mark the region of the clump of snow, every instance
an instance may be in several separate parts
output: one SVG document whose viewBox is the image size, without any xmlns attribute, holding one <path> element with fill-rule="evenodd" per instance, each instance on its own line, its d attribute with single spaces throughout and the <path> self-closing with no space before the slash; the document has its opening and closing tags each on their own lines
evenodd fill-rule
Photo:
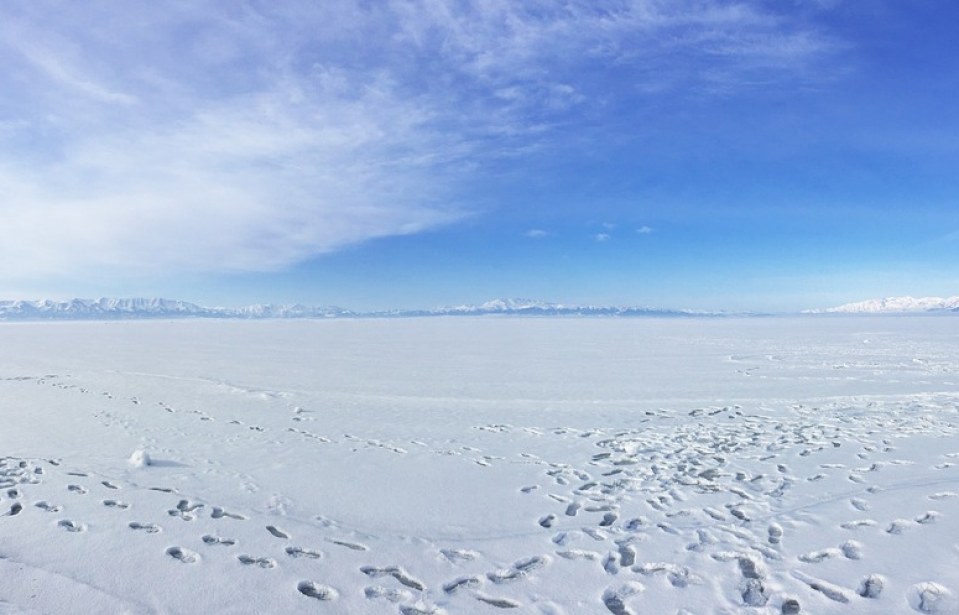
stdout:
<svg viewBox="0 0 959 615">
<path fill-rule="evenodd" d="M 136 468 L 142 468 L 151 465 L 151 459 L 148 453 L 145 450 L 139 449 L 132 453 L 129 459 L 130 465 Z"/>
<path fill-rule="evenodd" d="M 885 585 L 885 579 L 880 575 L 876 574 L 872 574 L 861 580 L 857 593 L 861 596 L 867 598 L 878 598 L 880 595 Z"/>
<path fill-rule="evenodd" d="M 923 582 L 915 585 L 910 588 L 909 595 L 909 601 L 911 606 L 916 610 L 923 613 L 956 613 L 956 604 L 950 591 L 938 583 L 934 582 Z"/>
</svg>

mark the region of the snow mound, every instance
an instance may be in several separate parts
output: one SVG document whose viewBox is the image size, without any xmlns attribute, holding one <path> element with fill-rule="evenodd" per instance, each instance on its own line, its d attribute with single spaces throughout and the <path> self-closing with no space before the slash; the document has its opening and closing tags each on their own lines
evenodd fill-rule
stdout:
<svg viewBox="0 0 959 615">
<path fill-rule="evenodd" d="M 130 465 L 136 468 L 142 468 L 151 465 L 151 459 L 148 453 L 143 450 L 135 450 L 129 458 Z"/>
</svg>

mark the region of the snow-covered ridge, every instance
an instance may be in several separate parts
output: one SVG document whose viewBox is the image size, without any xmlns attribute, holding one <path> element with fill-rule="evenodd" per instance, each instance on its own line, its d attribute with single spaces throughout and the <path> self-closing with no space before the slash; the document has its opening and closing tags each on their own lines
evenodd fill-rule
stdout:
<svg viewBox="0 0 959 615">
<path fill-rule="evenodd" d="M 550 315 L 601 315 L 618 316 L 641 315 L 711 315 L 715 313 L 647 307 L 621 306 L 571 305 L 538 301 L 526 299 L 494 299 L 479 305 L 465 305 L 436 308 L 428 312 L 435 315 L 482 314 L 527 314 Z"/>
<path fill-rule="evenodd" d="M 324 319 L 344 317 L 363 318 L 382 318 L 502 315 L 525 316 L 672 317 L 757 315 L 753 313 L 740 314 L 634 306 L 584 305 L 555 303 L 526 299 L 495 299 L 483 303 L 436 307 L 429 309 L 360 312 L 333 306 L 307 306 L 299 304 L 257 304 L 241 307 L 207 307 L 184 301 L 158 298 L 102 298 L 98 299 L 74 299 L 66 301 L 38 300 L 0 301 L 0 320 L 102 320 L 172 318 L 296 319 Z M 918 313 L 959 313 L 959 296 L 947 298 L 931 297 L 920 298 L 895 297 L 857 302 L 824 309 L 806 310 L 803 314 L 895 314 Z"/>
<path fill-rule="evenodd" d="M 349 311 L 334 307 L 310 307 L 299 305 L 285 305 L 257 304 L 239 308 L 205 307 L 184 301 L 155 298 L 101 298 L 96 300 L 78 299 L 57 302 L 49 300 L 27 301 L 0 301 L 0 320 L 62 320 L 107 319 L 168 318 L 177 317 L 230 318 L 322 318 L 351 315 Z"/>
<path fill-rule="evenodd" d="M 36 301 L 0 301 L 0 320 L 84 320 L 162 318 L 220 318 L 273 319 L 358 317 L 400 317 L 478 315 L 593 316 L 698 316 L 717 315 L 716 313 L 629 306 L 587 306 L 569 305 L 521 299 L 496 299 L 477 305 L 465 305 L 442 307 L 425 310 L 400 310 L 373 312 L 357 312 L 337 307 L 321 306 L 259 304 L 236 308 L 218 307 L 205 307 L 184 301 L 154 298 L 100 299 L 76 299 L 65 301 L 40 300 Z"/>
<path fill-rule="evenodd" d="M 868 300 L 819 310 L 810 310 L 806 313 L 870 314 L 899 313 L 911 313 L 959 311 L 959 296 L 946 298 L 934 297 L 915 298 L 907 296 Z"/>
</svg>

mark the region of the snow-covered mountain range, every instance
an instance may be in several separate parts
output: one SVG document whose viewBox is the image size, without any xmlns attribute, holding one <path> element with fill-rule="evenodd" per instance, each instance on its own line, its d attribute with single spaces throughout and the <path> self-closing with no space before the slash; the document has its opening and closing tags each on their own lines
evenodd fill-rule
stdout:
<svg viewBox="0 0 959 615">
<path fill-rule="evenodd" d="M 456 306 L 440 307 L 427 310 L 399 311 L 388 313 L 403 316 L 446 316 L 469 315 L 491 315 L 495 314 L 512 315 L 528 315 L 551 316 L 559 315 L 580 316 L 675 316 L 716 315 L 716 313 L 646 307 L 622 306 L 573 305 L 538 301 L 526 299 L 494 299 L 478 305 L 469 304 Z"/>
<path fill-rule="evenodd" d="M 0 320 L 71 320 L 96 319 L 180 318 L 187 317 L 222 318 L 321 318 L 354 315 L 349 311 L 334 307 L 310 307 L 299 305 L 282 305 L 258 304 L 238 308 L 204 307 L 185 301 L 155 298 L 103 298 L 95 300 L 77 299 L 66 301 L 39 300 L 35 301 L 0 301 Z"/>
<path fill-rule="evenodd" d="M 336 307 L 318 306 L 258 304 L 238 308 L 206 307 L 183 301 L 153 298 L 136 298 L 122 299 L 102 298 L 97 300 L 77 299 L 66 301 L 0 301 L 0 320 L 91 320 L 195 317 L 202 318 L 283 319 L 307 318 L 452 316 L 479 315 L 584 316 L 695 316 L 718 315 L 714 313 L 629 306 L 578 306 L 519 299 L 496 299 L 477 305 L 464 305 L 423 310 L 401 310 L 370 312 L 358 312 Z"/>
<path fill-rule="evenodd" d="M 807 313 L 865 314 L 912 313 L 959 312 L 959 296 L 946 298 L 934 297 L 913 298 L 908 296 L 869 300 L 841 305 L 820 310 L 808 310 Z"/>
<path fill-rule="evenodd" d="M 74 299 L 67 301 L 37 300 L 0 301 L 0 320 L 103 320 L 169 318 L 295 319 L 348 317 L 361 318 L 377 318 L 489 315 L 543 316 L 674 317 L 740 315 L 754 315 L 630 306 L 574 305 L 522 299 L 496 299 L 480 304 L 472 304 L 417 310 L 398 310 L 363 312 L 332 306 L 257 304 L 241 307 L 206 307 L 185 301 L 156 298 L 102 298 L 98 299 Z M 806 310 L 804 314 L 885 314 L 908 313 L 959 313 L 959 297 L 937 298 L 892 297 L 852 303 L 824 309 Z"/>
</svg>

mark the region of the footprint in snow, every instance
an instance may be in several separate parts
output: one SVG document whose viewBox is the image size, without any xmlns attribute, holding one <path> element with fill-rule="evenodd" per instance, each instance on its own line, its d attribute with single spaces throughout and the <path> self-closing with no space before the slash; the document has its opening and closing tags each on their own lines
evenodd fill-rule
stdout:
<svg viewBox="0 0 959 615">
<path fill-rule="evenodd" d="M 475 551 L 463 549 L 441 549 L 440 551 L 442 555 L 452 562 L 459 561 L 471 561 L 479 557 L 479 553 Z"/>
<path fill-rule="evenodd" d="M 403 601 L 411 601 L 414 595 L 409 591 L 405 589 L 389 588 L 378 586 L 368 586 L 364 588 L 364 596 L 369 600 L 384 599 L 392 603 L 397 603 Z"/>
<path fill-rule="evenodd" d="M 663 574 L 673 587 L 684 588 L 688 586 L 691 581 L 699 581 L 698 577 L 690 573 L 689 569 L 685 567 L 663 562 L 656 563 L 646 563 L 634 566 L 632 570 L 647 576 Z"/>
<path fill-rule="evenodd" d="M 140 531 L 152 534 L 160 532 L 162 528 L 160 526 L 150 523 L 129 522 L 128 527 L 135 531 Z"/>
<path fill-rule="evenodd" d="M 618 518 L 617 514 L 612 512 L 604 514 L 602 521 L 598 524 L 602 527 L 609 527 L 613 525 Z"/>
<path fill-rule="evenodd" d="M 65 519 L 58 522 L 58 526 L 69 532 L 75 533 L 82 532 L 86 530 L 86 526 L 80 523 L 74 522 L 70 520 Z"/>
<path fill-rule="evenodd" d="M 68 490 L 74 493 L 81 494 L 86 494 L 87 490 L 83 487 L 75 484 L 71 484 L 67 486 Z"/>
<path fill-rule="evenodd" d="M 809 576 L 797 570 L 792 573 L 794 577 L 807 585 L 812 589 L 819 592 L 829 599 L 844 604 L 849 603 L 850 600 L 843 588 L 828 582 L 824 580 Z"/>
<path fill-rule="evenodd" d="M 884 588 L 885 580 L 881 575 L 876 574 L 872 574 L 862 579 L 857 590 L 858 595 L 865 598 L 878 598 Z"/>
<path fill-rule="evenodd" d="M 777 523 L 774 522 L 769 525 L 768 530 L 768 540 L 769 544 L 780 544 L 783 536 L 783 528 Z"/>
<path fill-rule="evenodd" d="M 178 517 L 186 521 L 191 521 L 195 519 L 195 511 L 196 511 L 204 507 L 204 504 L 190 501 L 182 498 L 178 503 L 176 508 L 167 511 L 168 515 L 175 517 Z"/>
<path fill-rule="evenodd" d="M 443 591 L 448 594 L 453 594 L 462 589 L 476 589 L 483 583 L 479 577 L 471 576 L 465 576 L 453 580 L 443 585 Z"/>
<path fill-rule="evenodd" d="M 270 526 L 266 526 L 267 531 L 272 535 L 277 538 L 285 539 L 289 539 L 291 536 L 272 525 Z"/>
<path fill-rule="evenodd" d="M 309 580 L 304 580 L 297 583 L 297 590 L 304 596 L 322 601 L 330 601 L 335 599 L 338 595 L 335 589 Z"/>
<path fill-rule="evenodd" d="M 593 551 L 574 549 L 555 552 L 559 556 L 569 560 L 579 560 L 598 561 L 601 557 L 600 553 Z"/>
<path fill-rule="evenodd" d="M 309 549 L 291 546 L 285 549 L 285 551 L 290 557 L 297 558 L 318 559 L 323 556 L 320 552 Z"/>
<path fill-rule="evenodd" d="M 628 608 L 625 601 L 630 597 L 641 592 L 645 589 L 643 585 L 637 582 L 629 582 L 616 589 L 609 588 L 603 593 L 602 600 L 605 607 L 614 615 L 634 615 L 634 611 Z"/>
<path fill-rule="evenodd" d="M 496 608 L 507 609 L 519 608 L 521 604 L 513 600 L 506 598 L 495 598 L 478 593 L 473 596 L 480 601 Z"/>
<path fill-rule="evenodd" d="M 238 514 L 229 512 L 218 506 L 213 506 L 211 513 L 211 518 L 216 519 L 220 519 L 225 517 L 237 520 L 246 520 L 245 516 Z"/>
<path fill-rule="evenodd" d="M 420 601 L 412 605 L 400 605 L 399 608 L 401 615 L 440 615 L 446 612 L 436 607 Z"/>
<path fill-rule="evenodd" d="M 186 564 L 192 564 L 197 563 L 200 559 L 199 554 L 187 549 L 175 546 L 166 549 L 167 555 L 180 562 Z"/>
<path fill-rule="evenodd" d="M 827 559 L 840 556 L 842 552 L 838 549 L 834 548 L 829 548 L 807 553 L 798 556 L 799 560 L 806 563 L 819 563 Z"/>
<path fill-rule="evenodd" d="M 231 546 L 235 545 L 237 541 L 234 539 L 215 536 L 208 534 L 201 536 L 201 539 L 205 544 L 210 545 L 214 545 Z"/>
<path fill-rule="evenodd" d="M 847 559 L 856 560 L 860 560 L 862 557 L 863 545 L 857 541 L 853 540 L 848 540 L 840 548 L 843 554 Z"/>
<path fill-rule="evenodd" d="M 103 505 L 110 508 L 125 509 L 129 508 L 129 504 L 116 500 L 108 499 L 101 501 Z"/>
<path fill-rule="evenodd" d="M 362 544 L 327 538 L 326 541 L 355 551 L 367 551 L 370 549 L 368 547 Z"/>
<path fill-rule="evenodd" d="M 270 569 L 276 567 L 276 561 L 271 558 L 265 557 L 255 557 L 243 554 L 243 555 L 236 556 L 239 562 L 244 565 L 255 565 L 261 568 Z"/>
<path fill-rule="evenodd" d="M 743 604 L 747 606 L 758 607 L 765 606 L 769 599 L 768 592 L 760 579 L 750 578 L 745 578 L 740 585 L 740 593 Z"/>
<path fill-rule="evenodd" d="M 403 585 L 417 591 L 422 591 L 426 589 L 423 583 L 409 575 L 402 567 L 396 566 L 390 566 L 379 568 L 371 566 L 365 566 L 360 568 L 361 572 L 372 578 L 378 578 L 384 576 L 391 576 Z"/>
<path fill-rule="evenodd" d="M 939 500 L 956 497 L 959 497 L 959 493 L 948 491 L 942 491 L 944 492 L 939 492 L 929 495 L 928 498 L 934 500 Z"/>
<path fill-rule="evenodd" d="M 886 533 L 896 535 L 902 534 L 910 527 L 911 523 L 909 520 L 901 519 L 894 519 L 889 525 L 886 529 Z"/>
<path fill-rule="evenodd" d="M 619 545 L 620 565 L 624 567 L 630 567 L 635 565 L 637 553 L 635 547 L 629 544 L 623 544 Z"/>
<path fill-rule="evenodd" d="M 535 556 L 524 559 L 515 562 L 511 568 L 488 573 L 486 577 L 497 584 L 503 584 L 519 580 L 526 577 L 532 572 L 545 566 L 550 560 L 545 556 Z"/>
<path fill-rule="evenodd" d="M 63 509 L 57 505 L 52 505 L 45 501 L 41 501 L 34 504 L 34 506 L 38 508 L 47 512 L 58 512 Z"/>
<path fill-rule="evenodd" d="M 726 517 L 718 510 L 714 508 L 710 507 L 706 507 L 702 509 L 706 514 L 714 520 L 719 521 L 725 521 Z"/>
</svg>

